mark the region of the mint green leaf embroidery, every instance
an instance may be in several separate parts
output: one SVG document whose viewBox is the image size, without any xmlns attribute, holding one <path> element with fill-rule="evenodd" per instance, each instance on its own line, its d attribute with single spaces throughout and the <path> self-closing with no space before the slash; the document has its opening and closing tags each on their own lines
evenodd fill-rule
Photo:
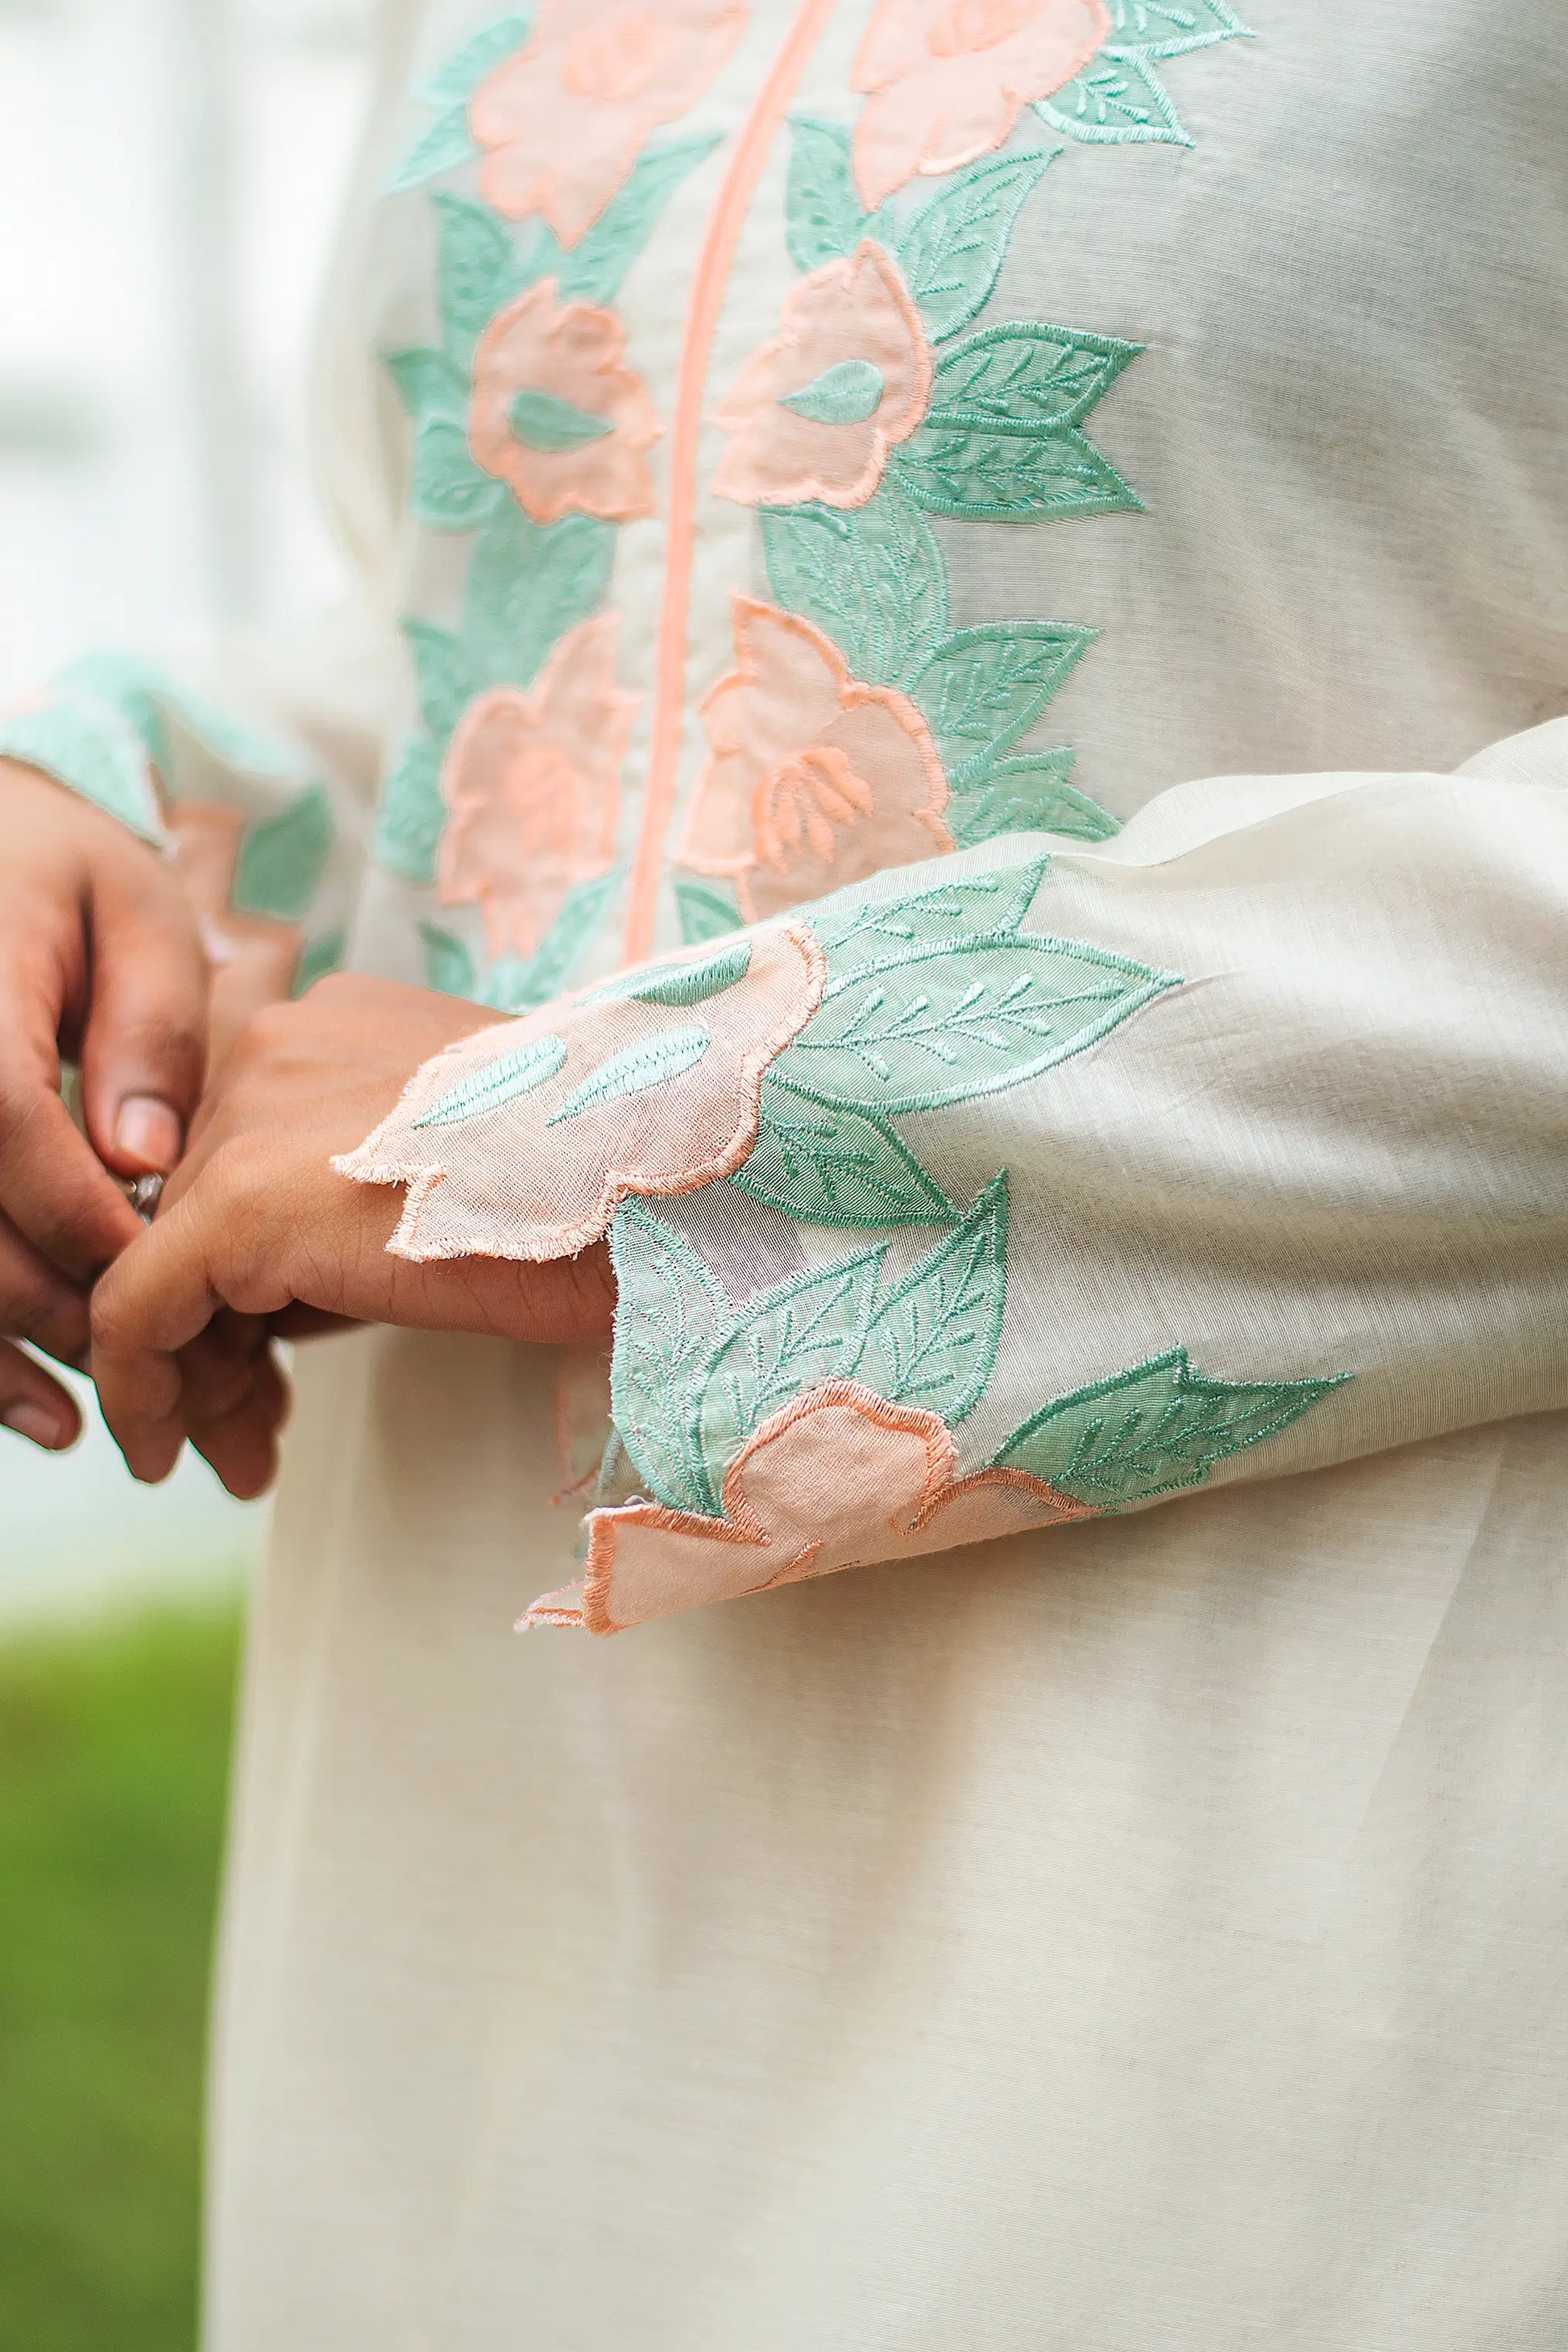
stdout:
<svg viewBox="0 0 1568 2352">
<path fill-rule="evenodd" d="M 899 683 L 947 628 L 946 568 L 933 532 L 923 516 L 886 486 L 864 508 L 841 514 L 819 505 L 761 509 L 760 520 L 770 581 L 777 603 L 807 617 L 837 644 L 855 677 L 869 683 Z"/>
<path fill-rule="evenodd" d="M 598 609 L 607 585 L 616 541 L 615 526 L 585 515 L 571 515 L 545 527 L 535 523 L 506 497 L 483 529 L 474 549 L 464 598 L 463 639 L 490 680 L 531 686 L 551 648 L 564 633 Z"/>
<path fill-rule="evenodd" d="M 1350 1375 L 1262 1383 L 1238 1383 L 1207 1378 L 1191 1368 L 1185 1349 L 1179 1348 L 1049 1402 L 1012 1434 L 995 1458 L 999 1465 L 1021 1468 L 1099 1510 L 1112 1510 L 1203 1481 L 1213 1464 L 1271 1437 L 1312 1407 Z"/>
<path fill-rule="evenodd" d="M 276 815 L 248 828 L 241 842 L 231 894 L 233 906 L 239 911 L 298 922 L 307 912 L 318 889 L 335 836 L 329 797 L 323 786 L 313 785 Z"/>
<path fill-rule="evenodd" d="M 966 338 L 938 355 L 926 425 L 932 429 L 1033 436 L 1053 426 L 1076 425 L 1098 401 L 1122 370 L 1144 346 L 1039 322 L 1018 322 L 993 326 Z"/>
<path fill-rule="evenodd" d="M 442 415 L 459 422 L 466 417 L 469 395 L 468 377 L 442 352 L 429 348 L 414 348 L 384 355 L 384 363 L 406 411 L 416 425 L 427 415 Z"/>
<path fill-rule="evenodd" d="M 609 420 L 583 410 L 548 392 L 526 386 L 514 395 L 509 406 L 509 420 L 515 436 L 526 445 L 540 451 L 556 453 L 582 446 L 610 436 L 615 428 Z"/>
<path fill-rule="evenodd" d="M 1037 110 L 1047 126 L 1087 142 L 1121 143 L 1152 142 L 1194 145 L 1146 52 L 1107 46 L 1083 73 L 1047 98 L 1036 101 Z"/>
<path fill-rule="evenodd" d="M 442 748 L 423 735 L 405 737 L 384 783 L 372 854 L 385 869 L 416 883 L 428 883 L 434 879 L 436 856 L 447 811 L 438 787 Z"/>
<path fill-rule="evenodd" d="M 389 197 L 407 191 L 441 173 L 468 161 L 479 152 L 468 130 L 466 104 L 458 104 L 444 113 L 416 139 L 391 172 L 384 184 L 384 194 Z"/>
<path fill-rule="evenodd" d="M 834 1101 L 780 1076 L 774 1068 L 764 1075 L 761 1087 L 759 1131 L 752 1151 L 731 1181 L 755 1197 L 804 1223 L 873 1226 L 956 1222 L 959 1213 L 888 1124 L 852 1105 Z"/>
<path fill-rule="evenodd" d="M 1251 37 L 1250 30 L 1223 0 L 1110 0 L 1113 44 L 1119 54 L 1136 52 L 1145 57 L 1165 58 L 1202 48 L 1236 37 Z"/>
<path fill-rule="evenodd" d="M 501 958 L 489 969 L 479 999 L 500 1011 L 518 1012 L 547 1003 L 563 992 L 591 943 L 604 912 L 621 878 L 622 868 L 614 866 L 569 890 L 550 929 L 531 956 Z"/>
<path fill-rule="evenodd" d="M 993 291 L 1018 211 L 1059 148 L 1047 151 L 990 158 L 952 175 L 896 232 L 895 253 L 933 341 L 952 335 L 973 320 Z"/>
<path fill-rule="evenodd" d="M 428 104 L 444 108 L 465 100 L 493 68 L 521 47 L 530 34 L 530 15 L 515 13 L 500 17 L 477 33 L 449 56 L 420 84 L 417 95 Z"/>
<path fill-rule="evenodd" d="M 473 959 L 467 946 L 453 935 L 430 923 L 422 921 L 417 927 L 422 944 L 426 985 L 434 991 L 477 1002 L 476 979 Z"/>
<path fill-rule="evenodd" d="M 1054 426 L 1027 433 L 936 426 L 927 422 L 890 454 L 889 468 L 900 490 L 918 504 L 950 518 L 977 520 L 1061 520 L 1131 509 L 1142 511 L 1142 500 L 1094 445 L 1074 427 Z"/>
<path fill-rule="evenodd" d="M 883 396 L 886 380 L 882 371 L 873 362 L 853 357 L 832 365 L 797 391 L 780 396 L 779 405 L 811 421 L 832 425 L 861 422 L 874 415 Z"/>
<path fill-rule="evenodd" d="M 400 625 L 413 658 L 421 718 L 433 735 L 444 738 L 451 733 L 468 703 L 481 690 L 483 682 L 459 638 L 449 631 L 418 618 L 405 618 Z"/>
<path fill-rule="evenodd" d="M 682 181 L 713 151 L 720 135 L 708 134 L 645 149 L 616 194 L 571 253 L 561 257 L 557 271 L 563 297 L 606 305 L 614 299 L 628 269 L 642 251 L 667 202 Z"/>
<path fill-rule="evenodd" d="M 742 918 L 731 897 L 714 886 L 681 877 L 674 883 L 674 895 L 683 943 L 691 947 L 742 929 Z"/>
<path fill-rule="evenodd" d="M 672 1507 L 712 1513 L 719 1504 L 694 1446 L 701 1377 L 717 1343 L 734 1318 L 729 1299 L 714 1275 L 684 1238 L 632 1198 L 625 1202 L 613 1218 L 608 1237 L 619 1293 L 611 1373 L 612 1411 L 622 1442 L 650 1493 Z"/>
<path fill-rule="evenodd" d="M 877 1116 L 926 1109 L 1015 1087 L 1078 1053 L 1177 982 L 1177 978 L 1084 943 L 1023 932 L 1010 936 L 982 935 L 907 951 L 830 980 L 818 1010 L 774 1065 L 779 1076 Z"/>
<path fill-rule="evenodd" d="M 0 718 L 0 753 L 41 768 L 142 836 L 155 840 L 161 836 L 162 822 L 142 740 L 126 717 L 110 706 L 61 703 L 32 710 L 14 711 Z"/>
<path fill-rule="evenodd" d="M 582 1002 L 632 1001 L 671 1006 L 689 1006 L 724 992 L 743 978 L 751 967 L 752 942 L 743 937 L 703 958 L 679 966 L 639 970 L 614 980 L 591 992 Z"/>
<path fill-rule="evenodd" d="M 447 355 L 466 371 L 475 339 L 509 299 L 521 289 L 521 276 L 507 228 L 484 205 L 442 192 L 434 198 L 438 218 L 437 263 L 438 301 Z"/>
<path fill-rule="evenodd" d="M 431 416 L 423 423 L 416 435 L 411 503 L 416 515 L 444 530 L 464 530 L 476 526 L 507 496 L 502 486 L 474 465 L 463 425 L 444 417 Z"/>
<path fill-rule="evenodd" d="M 879 898 L 839 893 L 819 903 L 812 911 L 811 923 L 833 976 L 901 958 L 911 950 L 1014 933 L 1031 907 L 1050 865 L 1048 856 L 942 883 L 910 895 Z"/>
<path fill-rule="evenodd" d="M 347 948 L 346 935 L 339 929 L 307 942 L 300 954 L 296 969 L 291 992 L 295 998 L 302 996 L 316 981 L 341 968 Z"/>
<path fill-rule="evenodd" d="M 851 168 L 849 135 L 842 125 L 798 116 L 790 120 L 791 147 L 785 204 L 788 248 L 797 268 L 805 274 L 852 252 L 865 232 L 866 220 L 856 192 Z"/>
<path fill-rule="evenodd" d="M 702 1465 L 710 1509 L 716 1509 L 724 1471 L 755 1428 L 794 1396 L 826 1381 L 855 1376 L 874 1303 L 885 1244 L 879 1244 L 828 1265 L 788 1279 L 771 1290 L 755 1295 L 735 1312 L 735 1327 L 712 1353 L 700 1383 L 693 1459 Z"/>
<path fill-rule="evenodd" d="M 535 1090 L 557 1073 L 566 1060 L 567 1049 L 563 1038 L 552 1034 L 533 1039 L 453 1085 L 412 1121 L 416 1128 L 458 1122 L 492 1110 L 521 1095 Z"/>
<path fill-rule="evenodd" d="M 1005 1312 L 1008 1179 L 1000 1171 L 952 1233 L 943 1237 L 891 1293 L 877 1303 L 856 1377 L 889 1402 L 936 1412 L 953 1427 L 977 1404 L 994 1363 Z"/>
<path fill-rule="evenodd" d="M 606 1103 L 668 1083 L 695 1066 L 703 1058 L 712 1039 L 704 1024 L 697 1023 L 658 1032 L 617 1051 L 588 1074 L 548 1120 L 552 1125 L 582 1115 Z"/>
<path fill-rule="evenodd" d="M 1070 625 L 1044 622 L 998 622 L 962 630 L 939 644 L 908 685 L 911 696 L 926 714 L 951 783 L 961 791 L 1030 728 L 1093 640 L 1096 632 Z"/>
<path fill-rule="evenodd" d="M 1000 760 L 980 771 L 969 790 L 952 796 L 943 814 L 958 846 L 968 846 L 1009 832 L 1046 831 L 1089 843 L 1111 838 L 1120 829 L 1117 820 L 1090 798 L 1068 783 L 1076 755 L 1069 747 L 1057 747 Z"/>
</svg>

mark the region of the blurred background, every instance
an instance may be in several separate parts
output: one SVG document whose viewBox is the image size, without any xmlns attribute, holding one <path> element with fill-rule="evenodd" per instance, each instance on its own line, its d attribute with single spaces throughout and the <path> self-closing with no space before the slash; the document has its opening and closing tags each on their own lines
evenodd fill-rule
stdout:
<svg viewBox="0 0 1568 2352">
<path fill-rule="evenodd" d="M 304 400 L 310 324 L 363 105 L 369 0 L 0 0 L 0 700 L 87 647 L 142 646 L 194 626 L 289 620 L 333 595 L 339 567 L 310 499 Z M 156 1493 L 132 1487 L 88 1404 L 89 1433 L 70 1457 L 47 1460 L 0 1432 L 0 2352 L 186 2352 L 193 2341 L 201 2048 L 239 1611 L 262 1516 L 229 1504 L 195 1463 Z"/>
</svg>

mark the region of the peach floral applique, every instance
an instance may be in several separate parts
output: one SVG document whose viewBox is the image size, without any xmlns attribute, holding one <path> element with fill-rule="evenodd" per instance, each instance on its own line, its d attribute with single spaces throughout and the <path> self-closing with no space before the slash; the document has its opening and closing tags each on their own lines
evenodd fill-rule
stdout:
<svg viewBox="0 0 1568 2352">
<path fill-rule="evenodd" d="M 530 38 L 480 82 L 468 102 L 472 139 L 485 152 L 479 176 L 480 194 L 494 210 L 513 220 L 538 210 L 563 247 L 574 247 L 620 188 L 651 131 L 686 113 L 704 94 L 739 42 L 747 20 L 746 0 L 542 0 Z"/>
<path fill-rule="evenodd" d="M 579 624 L 558 642 L 532 688 L 495 687 L 470 701 L 452 736 L 441 772 L 441 792 L 449 814 L 437 855 L 437 898 L 444 905 L 478 904 L 490 955 L 529 954 L 540 944 L 572 887 L 604 869 L 613 855 L 621 769 L 637 701 L 613 683 L 617 616 L 608 613 Z"/>
<path fill-rule="evenodd" d="M 790 504 L 816 499 L 841 509 L 863 506 L 882 479 L 889 449 L 910 436 L 926 415 L 934 364 L 924 326 L 893 262 L 879 244 L 866 238 L 849 257 L 829 262 L 796 282 L 782 305 L 780 331 L 759 347 L 714 412 L 714 421 L 732 437 L 712 478 L 716 492 L 745 504 Z"/>
<path fill-rule="evenodd" d="M 697 781 L 679 860 L 697 872 L 731 878 L 747 921 L 800 904 L 887 868 L 950 851 L 954 843 L 943 818 L 949 786 L 930 729 L 912 701 L 895 688 L 856 681 L 833 642 L 804 617 L 737 593 L 732 601 L 738 667 L 710 691 L 700 707 L 711 748 Z"/>
<path fill-rule="evenodd" d="M 944 174 L 1002 146 L 1026 104 L 1048 96 L 1078 75 L 1107 40 L 1112 26 L 1103 0 L 879 0 L 855 61 L 852 87 L 868 96 L 854 133 L 853 169 L 861 201 L 870 211 L 917 174 Z"/>
<path fill-rule="evenodd" d="M 657 509 L 653 477 L 644 453 L 660 435 L 660 423 L 642 380 L 624 361 L 625 331 L 610 311 L 588 303 L 560 303 L 556 279 L 545 278 L 502 309 L 488 324 L 476 345 L 468 438 L 472 456 L 484 471 L 503 481 L 533 520 L 548 524 L 573 509 L 615 522 L 649 514 Z"/>
<path fill-rule="evenodd" d="M 580 1625 L 604 1634 L 661 1616 L 867 1564 L 902 1559 L 1091 1515 L 1087 1507 L 1025 1472 L 993 1469 L 955 1480 L 952 1435 L 939 1415 L 890 1403 L 856 1381 L 836 1381 L 806 1391 L 770 1417 L 752 1436 L 725 1475 L 722 1518 L 707 1518 L 656 1503 L 637 1502 L 590 1514 L 590 1550 L 583 1582 L 541 1597 L 527 1612 L 522 1625 Z"/>
<path fill-rule="evenodd" d="M 695 1190 L 734 1172 L 756 1139 L 763 1073 L 809 1021 L 820 1000 L 826 972 L 821 949 L 805 928 L 781 922 L 721 953 L 684 954 L 637 971 L 626 983 L 595 990 L 471 1035 L 420 1068 L 394 1112 L 356 1151 L 332 1162 L 340 1172 L 365 1182 L 406 1184 L 409 1194 L 390 1249 L 416 1260 L 471 1255 L 538 1262 L 574 1254 L 603 1235 L 621 1199 Z"/>
</svg>

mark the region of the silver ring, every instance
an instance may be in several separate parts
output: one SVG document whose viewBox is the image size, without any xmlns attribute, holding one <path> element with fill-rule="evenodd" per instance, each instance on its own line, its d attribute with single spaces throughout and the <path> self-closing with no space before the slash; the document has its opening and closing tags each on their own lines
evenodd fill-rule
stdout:
<svg viewBox="0 0 1568 2352">
<path fill-rule="evenodd" d="M 132 1207 L 143 1222 L 150 1223 L 155 1213 L 163 1191 L 166 1180 L 163 1174 L 150 1173 L 127 1182 L 127 1194 Z"/>
</svg>

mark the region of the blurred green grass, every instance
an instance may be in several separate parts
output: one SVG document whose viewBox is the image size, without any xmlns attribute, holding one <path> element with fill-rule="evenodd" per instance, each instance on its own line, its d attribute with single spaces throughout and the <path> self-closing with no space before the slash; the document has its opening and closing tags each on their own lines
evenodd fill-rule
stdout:
<svg viewBox="0 0 1568 2352">
<path fill-rule="evenodd" d="M 236 1609 L 213 1605 L 88 1628 L 12 1634 L 0 1643 L 0 2346 L 4 2352 L 189 2352 L 195 2340 L 203 2049 L 238 1634 Z"/>
</svg>

